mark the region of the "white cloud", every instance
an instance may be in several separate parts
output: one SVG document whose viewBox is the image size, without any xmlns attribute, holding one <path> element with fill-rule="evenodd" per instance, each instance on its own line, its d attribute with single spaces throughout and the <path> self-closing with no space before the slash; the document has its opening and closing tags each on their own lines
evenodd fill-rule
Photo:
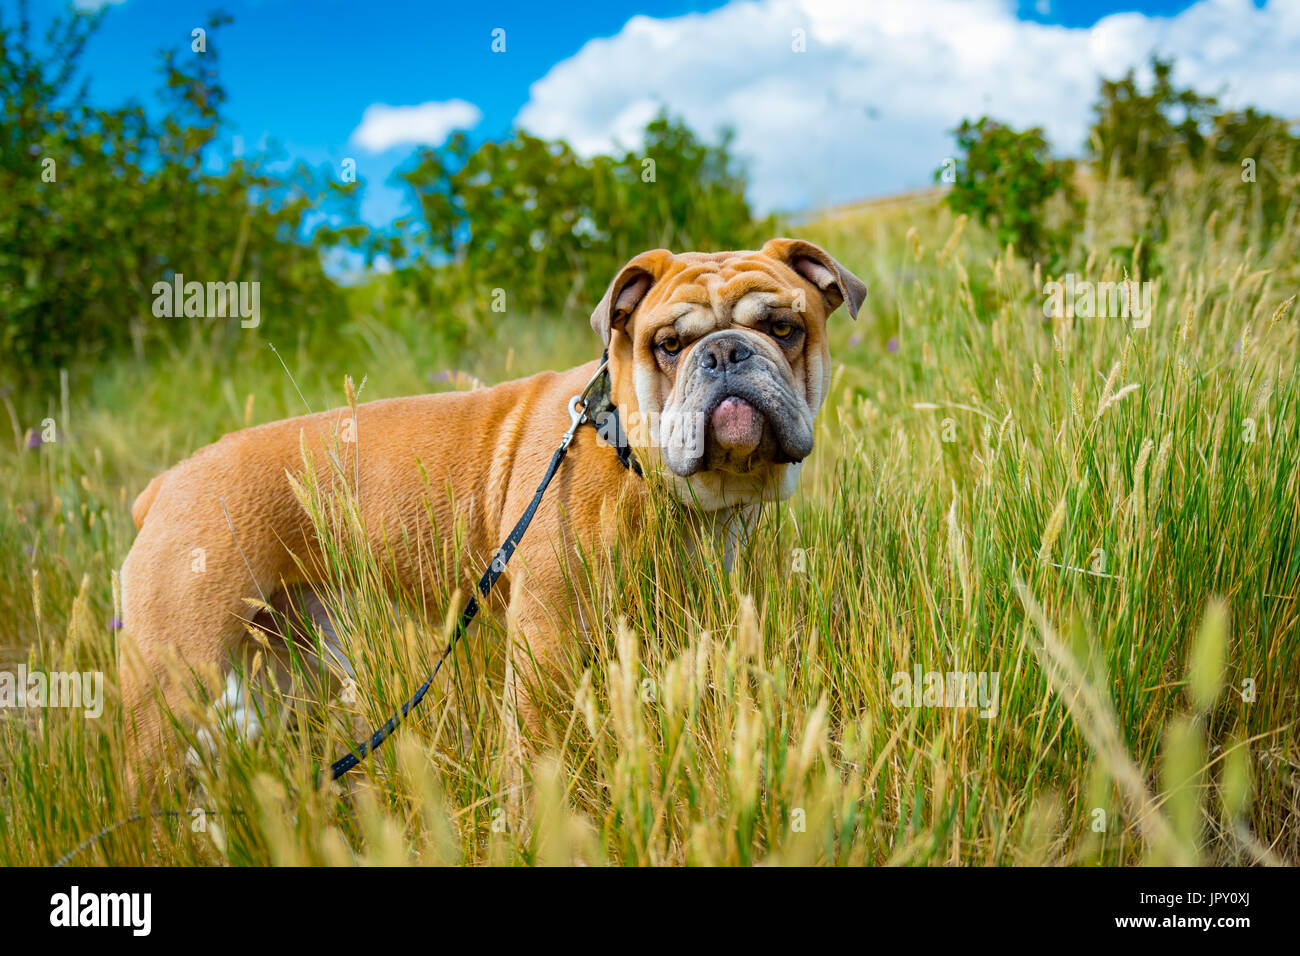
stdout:
<svg viewBox="0 0 1300 956">
<path fill-rule="evenodd" d="M 954 147 L 948 131 L 965 118 L 988 114 L 1018 127 L 1040 125 L 1060 152 L 1078 154 L 1083 147 L 1100 76 L 1114 77 L 1136 65 L 1141 77 L 1150 51 L 1177 58 L 1175 80 L 1206 92 L 1224 92 L 1227 104 L 1257 106 L 1290 118 L 1300 103 L 1300 2 L 1273 2 L 1258 10 L 1250 0 L 1202 0 L 1171 19 L 1122 12 L 1085 29 L 1020 21 L 1014 0 L 911 0 L 904 4 L 835 0 L 743 0 L 714 11 L 661 20 L 634 16 L 615 37 L 592 40 L 534 84 L 516 123 L 539 136 L 565 138 L 584 154 L 637 143 L 646 118 L 663 104 L 705 136 L 728 124 L 737 131 L 736 148 L 749 162 L 755 201 L 764 209 L 815 206 L 926 185 Z M 794 30 L 806 35 L 806 52 L 792 52 Z"/>
<path fill-rule="evenodd" d="M 125 2 L 125 0 L 75 0 L 74 5 L 77 9 L 87 11 L 94 11 L 106 6 L 113 5 L 119 5 Z"/>
<path fill-rule="evenodd" d="M 411 106 L 392 106 L 384 104 L 373 104 L 365 110 L 360 124 L 351 136 L 352 140 L 369 151 L 380 152 L 396 145 L 415 145 L 440 146 L 454 130 L 472 128 L 480 122 L 482 114 L 477 106 L 460 99 L 446 101 L 433 101 Z"/>
</svg>

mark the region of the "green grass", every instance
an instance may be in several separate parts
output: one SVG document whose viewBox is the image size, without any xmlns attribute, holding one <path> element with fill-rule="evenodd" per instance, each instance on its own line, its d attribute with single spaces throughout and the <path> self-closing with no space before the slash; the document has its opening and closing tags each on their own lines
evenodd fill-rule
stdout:
<svg viewBox="0 0 1300 956">
<path fill-rule="evenodd" d="M 765 511 L 735 571 L 724 573 L 710 545 L 687 541 L 680 512 L 665 504 L 608 553 L 586 556 L 600 607 L 595 656 L 580 669 L 577 693 L 551 693 L 520 803 L 509 797 L 500 693 L 501 624 L 485 620 L 416 718 L 343 789 L 317 786 L 315 772 L 358 726 L 380 723 L 422 679 L 443 645 L 446 630 L 391 611 L 345 493 L 327 486 L 301 489 L 322 534 L 329 571 L 358 595 L 341 623 L 361 671 L 356 705 L 293 703 L 300 720 L 247 747 L 230 738 L 194 780 L 176 773 L 154 807 L 207 810 L 204 820 L 161 817 L 120 828 L 76 858 L 87 863 L 1031 864 L 1300 862 L 1294 779 L 1300 764 L 1300 479 L 1297 475 L 1297 309 L 1285 307 L 1300 279 L 1300 232 L 1259 245 L 1213 185 L 1191 183 L 1171 216 L 1153 322 L 1141 330 L 1120 319 L 1043 319 L 1042 275 L 927 199 L 802 229 L 861 275 L 872 290 L 862 320 L 832 317 L 833 388 L 818 424 L 818 447 L 793 500 Z M 228 430 L 306 410 L 294 385 L 262 343 L 219 361 L 197 340 L 172 354 L 120 363 L 48 400 L 59 442 L 26 451 L 21 418 L 0 454 L 0 600 L 2 665 L 105 671 L 111 702 L 100 721 L 59 710 L 0 711 L 0 807 L 7 822 L 0 863 L 50 863 L 97 830 L 140 810 L 125 789 L 115 686 L 112 577 L 133 538 L 128 503 L 154 473 Z M 342 401 L 342 373 L 367 380 L 362 399 L 430 390 L 430 374 L 458 368 L 489 382 L 588 360 L 597 350 L 583 315 L 482 321 L 473 348 L 455 349 L 412 317 L 381 311 L 328 342 L 276 342 L 312 409 Z M 1110 256 L 1149 216 L 1122 188 L 1098 190 L 1076 232 L 1077 274 L 1120 279 L 1133 263 Z M 997 672 L 1000 690 L 996 717 L 964 709 L 896 706 L 892 675 L 920 670 Z"/>
</svg>

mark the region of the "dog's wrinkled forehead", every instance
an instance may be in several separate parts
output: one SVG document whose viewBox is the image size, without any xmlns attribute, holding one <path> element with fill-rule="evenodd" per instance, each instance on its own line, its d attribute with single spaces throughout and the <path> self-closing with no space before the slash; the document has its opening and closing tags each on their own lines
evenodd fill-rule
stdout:
<svg viewBox="0 0 1300 956">
<path fill-rule="evenodd" d="M 678 257 L 685 267 L 653 286 L 641 305 L 641 314 L 654 316 L 657 323 L 681 321 L 684 331 L 702 334 L 713 328 L 751 321 L 773 306 L 791 307 L 803 312 L 807 307 L 807 295 L 788 268 L 752 253 L 741 252 L 715 255 L 688 254 Z M 693 323 L 699 323 L 699 329 L 689 328 Z"/>
<path fill-rule="evenodd" d="M 617 275 L 591 317 L 592 325 L 608 346 L 612 329 L 621 329 L 633 312 L 676 320 L 675 312 L 710 311 L 714 323 L 745 322 L 747 309 L 760 309 L 780 305 L 823 319 L 843 303 L 855 318 L 867 292 L 864 284 L 823 249 L 810 242 L 794 239 L 771 239 L 758 251 L 676 254 L 664 249 L 652 250 L 630 260 Z"/>
</svg>

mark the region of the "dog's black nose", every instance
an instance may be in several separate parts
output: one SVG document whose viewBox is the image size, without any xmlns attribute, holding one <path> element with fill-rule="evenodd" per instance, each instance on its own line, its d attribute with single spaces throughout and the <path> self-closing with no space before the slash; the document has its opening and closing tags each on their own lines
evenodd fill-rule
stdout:
<svg viewBox="0 0 1300 956">
<path fill-rule="evenodd" d="M 701 353 L 699 359 L 700 367 L 709 374 L 716 375 L 735 370 L 750 359 L 753 353 L 740 336 L 726 335 L 705 341 L 700 344 Z"/>
</svg>

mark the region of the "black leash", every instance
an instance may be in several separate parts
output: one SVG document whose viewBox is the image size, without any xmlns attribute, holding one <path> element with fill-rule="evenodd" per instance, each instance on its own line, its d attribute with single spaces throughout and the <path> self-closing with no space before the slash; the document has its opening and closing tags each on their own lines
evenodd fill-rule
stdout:
<svg viewBox="0 0 1300 956">
<path fill-rule="evenodd" d="M 351 751 L 330 766 L 330 779 L 334 781 L 355 767 L 386 740 L 415 707 L 421 703 L 437 676 L 441 667 L 480 611 L 479 597 L 486 599 L 509 561 L 532 520 L 546 490 L 558 470 L 579 427 L 586 422 L 594 422 L 612 414 L 616 437 L 614 444 L 623 466 L 640 476 L 641 470 L 623 436 L 616 408 L 609 397 L 606 352 L 596 373 L 579 394 L 572 397 L 569 403 L 570 426 L 558 446 L 530 504 L 509 534 L 477 585 L 477 594 L 472 594 L 461 614 L 451 638 L 427 679 L 390 719 L 373 733 L 369 740 L 358 742 Z"/>
</svg>

